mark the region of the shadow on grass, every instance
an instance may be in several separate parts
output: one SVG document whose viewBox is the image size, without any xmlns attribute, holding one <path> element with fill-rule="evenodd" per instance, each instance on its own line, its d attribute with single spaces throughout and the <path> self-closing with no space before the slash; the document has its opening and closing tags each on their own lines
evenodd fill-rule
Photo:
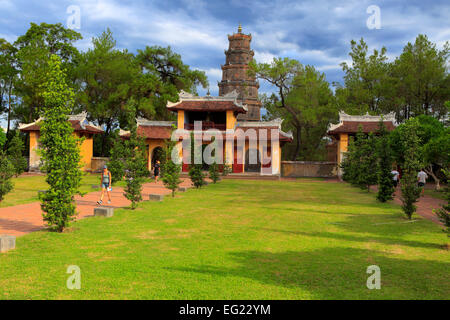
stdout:
<svg viewBox="0 0 450 320">
<path fill-rule="evenodd" d="M 229 278 L 228 282 L 233 283 L 232 277 L 246 278 L 264 284 L 279 286 L 291 289 L 301 288 L 308 291 L 318 298 L 325 299 L 366 299 L 370 298 L 381 299 L 444 299 L 448 298 L 450 283 L 447 272 L 450 263 L 422 260 L 406 260 L 387 257 L 382 253 L 378 251 L 349 248 L 328 248 L 318 250 L 301 252 L 291 251 L 279 252 L 243 251 L 230 253 L 231 259 L 238 266 L 232 267 L 226 267 L 214 265 L 199 265 L 191 267 L 169 269 L 190 273 L 197 273 L 217 277 Z M 366 271 L 369 265 L 378 265 L 381 270 L 381 278 L 382 290 L 369 290 L 366 286 L 368 275 Z"/>
<path fill-rule="evenodd" d="M 384 244 L 395 245 L 403 245 L 417 248 L 436 249 L 440 249 L 443 243 L 430 243 L 414 241 L 400 239 L 400 238 L 379 237 L 361 236 L 362 237 L 357 236 L 339 233 L 323 232 L 310 232 L 294 231 L 282 230 L 266 228 L 262 228 L 262 230 L 273 232 L 291 234 L 312 237 L 317 237 L 355 242 L 363 243 L 368 242 L 375 242 Z"/>
</svg>

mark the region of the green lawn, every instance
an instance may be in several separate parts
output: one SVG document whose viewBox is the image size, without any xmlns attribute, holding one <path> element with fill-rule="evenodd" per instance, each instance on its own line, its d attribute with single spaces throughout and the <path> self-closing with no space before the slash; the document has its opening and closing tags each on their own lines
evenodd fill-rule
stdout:
<svg viewBox="0 0 450 320">
<path fill-rule="evenodd" d="M 77 222 L 69 232 L 61 234 L 45 232 L 37 232 L 17 239 L 17 249 L 0 255 L 0 298 L 13 299 L 280 299 L 446 299 L 450 298 L 450 253 L 441 247 L 448 239 L 438 226 L 417 216 L 415 223 L 404 220 L 398 205 L 376 203 L 374 195 L 345 184 L 303 180 L 291 181 L 259 181 L 225 180 L 216 185 L 210 185 L 202 190 L 190 190 L 173 199 L 166 197 L 163 202 L 145 202 L 135 211 L 125 209 L 117 210 L 112 218 L 88 218 Z M 82 290 L 66 289 L 67 268 L 70 264 L 81 267 Z M 378 265 L 381 269 L 381 290 L 369 290 L 366 286 L 368 265 Z"/>
<path fill-rule="evenodd" d="M 0 204 L 0 208 L 5 207 L 28 203 L 32 202 L 39 201 L 38 194 L 38 190 L 46 190 L 48 186 L 43 175 L 39 175 L 37 176 L 22 176 L 17 178 L 13 178 L 14 188 L 10 193 L 6 195 L 4 200 Z M 92 185 L 100 185 L 100 180 L 99 175 L 87 174 L 83 175 L 82 184 L 80 190 L 82 192 L 91 192 L 95 190 L 92 189 Z"/>
</svg>

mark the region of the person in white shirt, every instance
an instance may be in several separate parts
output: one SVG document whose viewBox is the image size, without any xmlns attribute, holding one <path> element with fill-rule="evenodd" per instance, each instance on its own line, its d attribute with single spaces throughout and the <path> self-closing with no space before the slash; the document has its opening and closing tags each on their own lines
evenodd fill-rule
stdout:
<svg viewBox="0 0 450 320">
<path fill-rule="evenodd" d="M 399 172 L 394 168 L 391 172 L 394 187 L 397 188 L 399 180 Z"/>
<path fill-rule="evenodd" d="M 424 193 L 424 189 L 428 175 L 421 169 L 417 176 L 418 182 L 418 187 L 421 188 L 422 188 L 422 194 Z"/>
</svg>

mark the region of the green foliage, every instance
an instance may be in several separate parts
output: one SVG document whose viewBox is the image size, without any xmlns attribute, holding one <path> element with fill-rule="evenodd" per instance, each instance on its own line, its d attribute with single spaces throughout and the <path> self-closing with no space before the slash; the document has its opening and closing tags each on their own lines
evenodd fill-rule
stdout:
<svg viewBox="0 0 450 320">
<path fill-rule="evenodd" d="M 81 141 L 73 136 L 73 129 L 67 118 L 73 104 L 74 93 L 67 84 L 64 72 L 61 68 L 61 60 L 57 55 L 52 55 L 48 63 L 49 67 L 42 89 L 44 103 L 42 113 L 43 121 L 41 127 L 41 138 L 40 138 L 43 163 L 43 169 L 47 172 L 46 181 L 49 185 L 47 192 L 41 196 L 43 215 L 44 221 L 52 228 L 61 232 L 67 227 L 76 214 L 74 196 L 78 191 L 81 182 L 82 174 L 80 170 L 80 153 L 79 146 Z"/>
<path fill-rule="evenodd" d="M 405 125 L 401 139 L 402 148 L 405 152 L 403 159 L 404 159 L 402 166 L 403 174 L 401 186 L 402 194 L 402 208 L 406 216 L 411 219 L 412 214 L 416 211 L 416 207 L 414 204 L 418 199 L 420 195 L 420 189 L 417 185 L 417 174 L 421 167 L 420 161 L 418 160 L 420 156 L 420 140 L 417 134 L 418 130 L 417 122 L 409 122 Z"/>
<path fill-rule="evenodd" d="M 171 155 L 174 149 L 175 145 L 174 141 L 169 141 L 167 148 L 164 155 L 164 161 L 162 162 L 161 171 L 162 180 L 166 188 L 172 191 L 172 197 L 174 197 L 176 191 L 181 182 L 180 176 L 181 170 L 181 165 L 176 163 L 175 162 Z"/>
<path fill-rule="evenodd" d="M 381 202 L 385 202 L 392 199 L 392 195 L 394 191 L 393 178 L 391 173 L 392 163 L 392 154 L 391 149 L 389 143 L 389 134 L 384 124 L 383 120 L 381 120 L 379 126 L 377 146 L 378 167 L 377 168 L 378 184 L 378 188 L 377 199 Z"/>
<path fill-rule="evenodd" d="M 11 163 L 3 150 L 0 150 L 0 202 L 4 200 L 5 195 L 9 193 L 13 188 L 14 186 L 11 180 L 14 174 L 14 167 L 12 163 Z"/>
<path fill-rule="evenodd" d="M 139 70 L 138 66 L 134 60 L 134 56 L 126 50 L 118 50 L 111 31 L 108 29 L 98 37 L 93 39 L 93 48 L 82 54 L 81 61 L 77 71 L 80 79 L 84 84 L 83 89 L 78 96 L 79 103 L 88 114 L 90 118 L 96 121 L 98 125 L 105 127 L 105 133 L 102 137 L 100 153 L 103 157 L 107 155 L 114 141 L 111 137 L 111 133 L 119 126 L 123 128 L 127 126 L 128 117 L 126 108 L 124 108 L 128 101 L 133 95 L 134 84 L 135 80 L 139 78 Z"/>
<path fill-rule="evenodd" d="M 440 180 L 436 172 L 439 167 L 446 168 L 450 162 L 450 129 L 444 127 L 443 123 L 433 117 L 424 115 L 422 115 L 410 119 L 396 128 L 391 134 L 391 138 L 390 138 L 393 149 L 396 162 L 402 165 L 404 161 L 404 157 L 406 153 L 405 146 L 402 140 L 402 138 L 405 134 L 406 127 L 411 125 L 415 126 L 417 130 L 416 133 L 421 142 L 419 146 L 418 154 L 418 158 L 428 175 L 430 175 L 435 181 L 436 185 L 436 189 L 439 189 L 439 184 Z"/>
<path fill-rule="evenodd" d="M 168 101 L 178 101 L 178 93 L 182 90 L 189 92 L 197 93 L 196 88 L 199 84 L 205 89 L 208 85 L 207 77 L 203 71 L 195 70 L 191 70 L 188 65 L 184 64 L 180 55 L 173 52 L 170 47 L 148 46 L 143 50 L 139 50 L 136 59 L 141 71 L 136 88 L 135 95 L 139 102 L 139 115 L 149 118 L 165 120 L 172 117 L 166 107 Z"/>
<path fill-rule="evenodd" d="M 66 70 L 66 77 L 71 80 L 66 84 L 76 90 L 76 83 L 75 68 L 79 59 L 79 53 L 75 46 L 73 45 L 75 41 L 82 39 L 82 35 L 73 30 L 64 27 L 61 23 L 55 24 L 42 23 L 40 24 L 31 23 L 30 27 L 24 35 L 18 37 L 14 45 L 17 49 L 17 64 L 19 68 L 20 77 L 15 82 L 15 89 L 16 95 L 20 96 L 19 103 L 15 106 L 14 111 L 15 118 L 22 122 L 31 122 L 40 116 L 40 109 L 44 104 L 44 88 L 41 84 L 46 82 L 46 76 L 49 71 L 49 63 L 51 55 L 56 55 L 60 57 L 62 65 L 62 69 Z"/>
<path fill-rule="evenodd" d="M 124 169 L 125 171 L 126 185 L 124 194 L 127 199 L 131 201 L 131 208 L 135 210 L 138 202 L 142 201 L 142 186 L 145 179 L 149 174 L 147 167 L 147 163 L 146 148 L 144 139 L 137 134 L 137 126 L 135 118 L 136 112 L 136 102 L 132 99 L 127 103 L 128 115 L 128 122 L 130 130 L 130 136 L 129 140 L 125 142 L 126 154 Z"/>
<path fill-rule="evenodd" d="M 17 130 L 14 135 L 8 144 L 7 154 L 9 159 L 11 160 L 14 166 L 14 173 L 17 177 L 26 170 L 27 166 L 27 162 L 23 155 L 24 149 L 24 144 L 20 135 Z"/>
<path fill-rule="evenodd" d="M 108 168 L 111 173 L 112 183 L 116 183 L 122 180 L 125 173 L 125 160 L 128 156 L 129 151 L 126 146 L 126 142 L 120 137 L 117 129 L 113 134 L 114 139 L 113 145 L 110 151 L 110 159 L 108 164 Z"/>
<path fill-rule="evenodd" d="M 443 231 L 447 233 L 448 237 L 450 237 L 450 188 L 449 184 L 450 176 L 450 169 L 443 169 L 443 173 L 446 175 L 447 179 L 447 185 L 445 189 L 445 198 L 447 201 L 447 203 L 442 205 L 442 208 L 433 210 L 433 211 L 441 222 L 442 222 L 445 227 Z"/>
<path fill-rule="evenodd" d="M 226 176 L 230 174 L 231 172 L 232 174 L 232 165 L 228 164 L 226 160 L 226 158 L 224 158 L 223 170 L 222 171 L 222 176 Z"/>
<path fill-rule="evenodd" d="M 11 114 L 12 108 L 16 102 L 17 98 L 13 91 L 14 89 L 14 85 L 18 78 L 17 77 L 18 72 L 17 67 L 17 63 L 16 59 L 17 49 L 11 44 L 4 39 L 0 39 L 0 113 L 7 112 L 7 132 L 10 128 Z"/>
<path fill-rule="evenodd" d="M 432 115 L 437 118 L 445 118 L 449 110 L 445 106 L 445 101 L 449 99 L 450 93 L 448 89 L 450 85 L 450 76 L 448 73 L 448 59 L 450 51 L 450 47 L 448 42 L 444 44 L 442 50 L 437 49 L 435 44 L 430 41 L 426 35 L 419 34 L 416 38 L 414 43 L 408 43 L 404 48 L 402 53 L 395 61 L 392 66 L 392 72 L 395 79 L 394 91 L 396 98 L 393 105 L 397 106 L 398 119 L 399 121 L 423 114 L 426 115 Z"/>
<path fill-rule="evenodd" d="M 195 163 L 195 159 L 196 157 L 200 159 L 202 150 L 201 146 L 196 147 L 195 149 L 194 136 L 193 132 L 191 132 L 191 163 L 189 171 L 190 180 L 196 188 L 201 188 L 204 184 L 205 186 L 205 175 L 202 170 L 202 165 L 201 163 L 197 164 Z"/>
<path fill-rule="evenodd" d="M 214 184 L 220 180 L 220 177 L 219 168 L 215 160 L 210 166 L 209 169 L 209 177 L 213 182 Z"/>
<path fill-rule="evenodd" d="M 292 160 L 301 159 L 312 160 L 316 157 L 320 157 L 317 151 L 323 147 L 323 138 L 326 134 L 328 125 L 332 121 L 337 120 L 337 110 L 335 106 L 333 94 L 323 73 L 318 72 L 313 66 L 303 66 L 296 60 L 287 58 L 281 59 L 275 58 L 271 64 L 251 62 L 249 70 L 250 75 L 266 81 L 277 88 L 277 93 L 262 98 L 263 104 L 267 111 L 266 120 L 271 120 L 277 118 L 284 118 L 283 129 L 287 131 L 293 129 L 295 146 L 292 146 L 292 150 L 288 150 L 289 156 Z"/>
<path fill-rule="evenodd" d="M 0 148 L 3 148 L 5 145 L 7 139 L 6 134 L 3 130 L 4 129 L 0 128 Z"/>
<path fill-rule="evenodd" d="M 359 187 L 370 191 L 370 186 L 377 184 L 377 171 L 373 169 L 376 168 L 378 160 L 377 155 L 377 144 L 376 137 L 371 133 L 367 135 L 362 132 L 362 128 L 360 127 L 358 132 L 354 141 L 350 140 L 349 148 L 341 165 L 344 172 L 343 179 Z"/>
</svg>

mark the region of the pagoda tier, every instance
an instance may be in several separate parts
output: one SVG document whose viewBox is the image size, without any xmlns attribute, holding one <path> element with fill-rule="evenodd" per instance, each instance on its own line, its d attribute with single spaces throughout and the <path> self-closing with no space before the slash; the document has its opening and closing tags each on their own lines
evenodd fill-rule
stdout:
<svg viewBox="0 0 450 320">
<path fill-rule="evenodd" d="M 222 80 L 218 83 L 219 89 L 219 96 L 222 96 L 235 90 L 238 92 L 238 101 L 246 105 L 249 111 L 245 114 L 241 114 L 238 116 L 238 120 L 248 120 L 259 121 L 261 104 L 258 99 L 258 91 L 259 85 L 254 77 L 250 77 L 247 73 L 249 63 L 253 58 L 254 52 L 250 47 L 252 36 L 250 35 L 243 34 L 240 26 L 237 33 L 228 36 L 229 44 L 229 48 L 225 52 L 226 59 L 225 63 L 222 67 Z"/>
</svg>

